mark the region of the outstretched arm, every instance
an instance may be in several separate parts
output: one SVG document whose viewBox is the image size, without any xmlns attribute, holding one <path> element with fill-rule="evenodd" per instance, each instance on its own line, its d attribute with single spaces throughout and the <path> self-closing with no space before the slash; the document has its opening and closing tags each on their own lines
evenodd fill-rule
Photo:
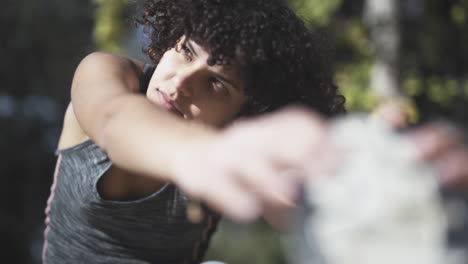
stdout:
<svg viewBox="0 0 468 264">
<path fill-rule="evenodd" d="M 421 158 L 431 162 L 435 165 L 442 183 L 450 187 L 462 189 L 468 188 L 468 147 L 463 139 L 462 131 L 449 124 L 444 124 L 435 122 L 425 126 L 415 131 L 410 135 L 420 152 Z"/>
<path fill-rule="evenodd" d="M 414 129 L 409 133 L 409 137 L 418 151 L 419 158 L 433 164 L 437 170 L 441 183 L 449 187 L 456 188 L 468 188 L 468 147 L 465 139 L 463 135 L 464 131 L 447 122 L 432 122 L 421 127 Z M 382 119 L 391 126 L 397 129 L 407 126 L 409 122 L 409 113 L 405 110 L 405 106 L 398 102 L 388 102 L 380 106 L 376 111 L 375 117 Z"/>
<path fill-rule="evenodd" d="M 214 130 L 183 121 L 159 108 L 137 92 L 139 88 L 139 79 L 143 64 L 126 58 L 103 53 L 93 53 L 85 58 L 77 68 L 72 85 L 72 103 L 75 115 L 83 131 L 98 145 L 106 151 L 114 163 L 123 168 L 144 175 L 158 175 L 156 179 L 165 181 L 170 180 L 171 168 L 175 156 L 187 145 L 193 144 L 188 142 L 198 138 L 194 134 L 208 137 L 214 134 Z"/>
<path fill-rule="evenodd" d="M 295 185 L 303 177 L 308 176 L 324 163 L 316 161 L 324 159 L 323 150 L 327 148 L 325 126 L 320 117 L 304 109 L 287 109 L 255 119 L 240 121 L 222 131 L 190 121 L 185 121 L 167 112 L 137 93 L 142 64 L 122 57 L 101 53 L 94 53 L 83 59 L 76 72 L 72 86 L 72 105 L 79 124 L 85 133 L 107 152 L 115 165 L 138 174 L 146 175 L 157 181 L 175 183 L 191 197 L 202 200 L 212 207 L 234 219 L 242 221 L 251 220 L 259 216 L 265 208 L 280 208 L 290 206 L 296 192 Z M 293 170 L 300 172 L 293 175 L 283 172 Z"/>
</svg>

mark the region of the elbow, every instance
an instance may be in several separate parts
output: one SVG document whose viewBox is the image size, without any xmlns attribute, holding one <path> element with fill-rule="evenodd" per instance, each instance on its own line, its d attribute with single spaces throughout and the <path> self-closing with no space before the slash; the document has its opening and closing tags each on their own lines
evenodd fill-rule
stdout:
<svg viewBox="0 0 468 264">
<path fill-rule="evenodd" d="M 138 74 L 129 70 L 128 66 L 129 60 L 113 55 L 100 52 L 93 52 L 84 58 L 78 66 L 73 79 L 71 90 L 71 97 L 75 114 L 84 132 L 97 144 L 105 149 L 108 144 L 108 138 L 114 136 L 116 127 L 121 129 L 126 127 L 122 123 L 122 117 L 127 115 L 132 109 L 126 106 L 134 100 L 132 98 L 136 96 L 135 92 L 139 86 Z"/>
</svg>

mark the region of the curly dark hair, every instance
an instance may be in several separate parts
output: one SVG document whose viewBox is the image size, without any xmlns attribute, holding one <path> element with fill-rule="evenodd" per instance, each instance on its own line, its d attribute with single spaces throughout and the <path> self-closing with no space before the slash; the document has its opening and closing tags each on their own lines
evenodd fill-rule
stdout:
<svg viewBox="0 0 468 264">
<path fill-rule="evenodd" d="M 176 45 L 183 35 L 193 40 L 209 50 L 211 55 L 207 62 L 209 65 L 220 64 L 228 65 L 235 60 L 247 77 L 247 84 L 244 93 L 248 99 L 240 115 L 249 116 L 272 111 L 289 104 L 299 104 L 307 106 L 327 116 L 344 112 L 344 97 L 337 92 L 337 88 L 332 81 L 332 74 L 324 38 L 312 33 L 296 15 L 280 0 L 144 0 L 142 4 L 142 12 L 135 16 L 137 23 L 150 27 L 151 42 L 145 49 L 152 60 L 157 64 L 165 52 Z"/>
</svg>

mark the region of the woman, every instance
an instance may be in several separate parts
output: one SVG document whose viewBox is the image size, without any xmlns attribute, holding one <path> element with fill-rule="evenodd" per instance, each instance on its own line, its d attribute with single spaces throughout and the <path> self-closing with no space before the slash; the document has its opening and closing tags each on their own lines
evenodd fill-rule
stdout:
<svg viewBox="0 0 468 264">
<path fill-rule="evenodd" d="M 43 260 L 48 263 L 199 263 L 219 217 L 213 210 L 239 221 L 253 220 L 262 214 L 275 226 L 282 227 L 282 212 L 292 206 L 296 192 L 295 185 L 299 176 L 325 169 L 333 155 L 325 155 L 324 149 L 328 149 L 324 128 L 319 116 L 303 108 L 288 109 L 254 119 L 232 122 L 242 117 L 249 117 L 273 111 L 292 103 L 301 104 L 326 115 L 343 112 L 343 100 L 332 83 L 320 41 L 313 36 L 302 23 L 281 1 L 261 0 L 146 0 L 136 21 L 151 29 L 151 42 L 146 50 L 156 66 L 146 65 L 134 60 L 103 53 L 94 53 L 86 57 L 77 68 L 72 84 L 71 97 L 58 147 L 58 160 L 51 196 L 48 202 Z M 188 198 L 205 202 L 210 209 L 204 207 L 202 217 L 191 223 L 187 216 Z"/>
</svg>

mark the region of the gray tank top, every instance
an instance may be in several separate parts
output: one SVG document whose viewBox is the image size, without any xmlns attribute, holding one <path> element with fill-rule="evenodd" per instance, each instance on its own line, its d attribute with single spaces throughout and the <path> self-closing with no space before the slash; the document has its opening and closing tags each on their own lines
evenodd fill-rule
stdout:
<svg viewBox="0 0 468 264">
<path fill-rule="evenodd" d="M 43 258 L 43 263 L 122 263 L 141 264 L 145 263 L 172 264 L 187 264 L 200 263 L 211 235 L 215 229 L 219 216 L 205 208 L 205 216 L 200 223 L 191 223 L 186 216 L 187 197 L 173 184 L 167 183 L 158 191 L 142 199 L 131 201 L 112 201 L 102 198 L 97 191 L 97 184 L 101 176 L 111 167 L 112 163 L 104 151 L 90 140 L 75 146 L 58 152 L 58 157 L 54 180 L 46 211 L 46 225 Z"/>
</svg>

